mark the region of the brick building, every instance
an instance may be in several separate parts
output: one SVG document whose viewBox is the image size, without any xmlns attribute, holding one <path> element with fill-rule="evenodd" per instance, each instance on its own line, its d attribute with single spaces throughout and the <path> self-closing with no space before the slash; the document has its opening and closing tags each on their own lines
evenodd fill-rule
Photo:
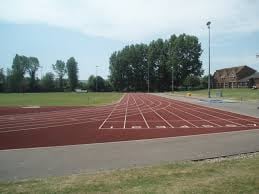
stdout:
<svg viewBox="0 0 259 194">
<path fill-rule="evenodd" d="M 249 87 L 256 86 L 256 88 L 259 88 L 259 72 L 257 72 L 249 76 L 244 78 L 241 80 L 239 81 L 242 82 L 246 82 L 248 86 Z"/>
<path fill-rule="evenodd" d="M 231 88 L 248 87 L 249 83 L 245 78 L 247 78 L 252 75 L 257 71 L 245 65 L 244 66 L 240 66 L 236 67 L 228 68 L 221 69 L 216 71 L 213 76 L 213 84 L 215 88 Z"/>
</svg>

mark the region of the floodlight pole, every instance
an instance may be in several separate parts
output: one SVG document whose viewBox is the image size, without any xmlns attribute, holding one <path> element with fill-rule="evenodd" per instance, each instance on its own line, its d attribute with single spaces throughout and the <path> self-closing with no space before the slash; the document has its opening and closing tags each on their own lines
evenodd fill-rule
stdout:
<svg viewBox="0 0 259 194">
<path fill-rule="evenodd" d="M 149 61 L 148 64 L 148 84 L 147 82 L 148 86 L 148 94 L 150 91 L 150 74 L 149 65 Z"/>
<path fill-rule="evenodd" d="M 98 82 L 97 78 L 98 80 L 97 75 L 97 68 L 100 66 L 96 66 L 96 80 L 95 78 L 96 81 L 96 93 L 98 89 L 98 84 L 97 81 Z"/>
<path fill-rule="evenodd" d="M 256 58 L 259 58 L 259 54 L 256 54 Z M 259 106 L 256 108 L 259 109 Z M 258 92 L 257 91 L 257 93 L 258 93 Z"/>
<path fill-rule="evenodd" d="M 208 71 L 209 69 L 208 80 L 208 98 L 211 98 L 211 94 L 210 89 L 211 84 L 209 83 L 211 83 L 210 76 L 210 26 L 211 22 L 209 22 L 211 21 L 207 22 L 207 24 L 209 32 L 209 67 Z"/>
<path fill-rule="evenodd" d="M 172 94 L 174 91 L 174 69 L 172 64 Z"/>
</svg>

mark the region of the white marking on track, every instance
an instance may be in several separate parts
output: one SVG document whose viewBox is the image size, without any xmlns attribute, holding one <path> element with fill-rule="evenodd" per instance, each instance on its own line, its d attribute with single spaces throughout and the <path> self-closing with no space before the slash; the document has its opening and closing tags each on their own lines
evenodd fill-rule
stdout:
<svg viewBox="0 0 259 194">
<path fill-rule="evenodd" d="M 133 100 L 134 100 L 138 110 L 142 117 L 144 121 L 146 126 L 148 127 L 146 128 L 150 128 L 141 110 L 140 109 L 138 104 L 137 103 L 135 98 L 133 96 Z M 143 103 L 144 105 L 144 100 Z"/>
<path fill-rule="evenodd" d="M 143 127 L 141 126 L 133 126 L 130 128 L 135 128 L 138 129 Z"/>
<path fill-rule="evenodd" d="M 246 124 L 249 126 L 257 126 L 257 124 Z"/>
<path fill-rule="evenodd" d="M 156 126 L 156 128 L 166 128 L 166 126 Z"/>
<path fill-rule="evenodd" d="M 231 124 L 227 124 L 224 126 L 229 127 L 237 127 L 237 125 Z"/>
<path fill-rule="evenodd" d="M 202 125 L 202 127 L 209 128 L 215 127 L 211 125 Z"/>
<path fill-rule="evenodd" d="M 189 128 L 189 126 L 185 125 L 181 126 L 179 127 L 181 128 Z"/>
</svg>

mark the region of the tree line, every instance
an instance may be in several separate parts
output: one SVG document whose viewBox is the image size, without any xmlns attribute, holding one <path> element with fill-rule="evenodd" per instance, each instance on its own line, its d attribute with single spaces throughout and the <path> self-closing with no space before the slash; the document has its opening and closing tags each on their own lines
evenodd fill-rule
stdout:
<svg viewBox="0 0 259 194">
<path fill-rule="evenodd" d="M 0 92 L 30 92 L 53 91 L 64 91 L 64 89 L 73 90 L 78 86 L 78 64 L 74 57 L 69 58 L 66 63 L 61 60 L 57 60 L 55 64 L 51 65 L 55 73 L 47 72 L 41 79 L 36 75 L 40 68 L 40 63 L 37 57 L 29 57 L 22 55 L 16 54 L 14 58 L 13 57 L 13 62 L 11 68 L 8 68 L 5 75 L 3 67 L 0 70 Z M 55 80 L 55 74 L 59 78 Z M 67 73 L 67 79 L 64 79 L 64 77 Z"/>
<path fill-rule="evenodd" d="M 41 68 L 40 63 L 37 57 L 29 57 L 21 55 L 16 54 L 13 60 L 11 68 L 8 68 L 5 73 L 3 68 L 0 68 L 0 92 L 54 92 L 73 91 L 77 88 L 83 89 L 91 91 L 112 91 L 113 89 L 109 80 L 104 80 L 101 76 L 97 76 L 91 75 L 87 81 L 79 81 L 78 76 L 79 69 L 78 68 L 78 63 L 73 56 L 71 57 L 65 62 L 61 60 L 57 60 L 55 64 L 52 65 L 53 72 L 47 72 L 40 78 L 37 74 Z"/>
<path fill-rule="evenodd" d="M 109 78 L 113 86 L 116 91 L 147 91 L 149 87 L 149 91 L 168 91 L 172 89 L 172 79 L 175 88 L 184 87 L 193 87 L 206 85 L 206 78 L 201 78 L 203 73 L 202 64 L 200 57 L 202 53 L 201 45 L 199 42 L 197 37 L 184 34 L 178 35 L 180 36 L 173 35 L 168 39 L 165 40 L 161 39 L 154 40 L 148 44 L 134 44 L 126 46 L 121 50 L 111 53 L 109 64 L 110 74 Z"/>
<path fill-rule="evenodd" d="M 66 62 L 58 60 L 52 66 L 53 72 L 48 72 L 40 78 L 36 75 L 40 67 L 39 61 L 37 57 L 29 57 L 16 54 L 13 60 L 12 66 L 4 74 L 4 68 L 0 69 L 0 92 L 30 92 L 53 91 L 72 91 L 76 88 L 86 89 L 92 91 L 148 91 L 152 92 L 157 91 L 168 91 L 172 90 L 172 81 L 175 89 L 186 88 L 207 88 L 207 76 L 201 77 L 203 75 L 202 62 L 199 60 L 202 53 L 201 45 L 197 37 L 184 34 L 178 36 L 173 35 L 168 39 L 159 39 L 151 41 L 149 44 L 133 44 L 126 46 L 122 49 L 111 54 L 109 61 L 109 66 L 110 74 L 106 80 L 99 76 L 91 75 L 86 82 L 79 82 L 78 77 L 78 64 L 74 57 L 70 57 Z"/>
</svg>

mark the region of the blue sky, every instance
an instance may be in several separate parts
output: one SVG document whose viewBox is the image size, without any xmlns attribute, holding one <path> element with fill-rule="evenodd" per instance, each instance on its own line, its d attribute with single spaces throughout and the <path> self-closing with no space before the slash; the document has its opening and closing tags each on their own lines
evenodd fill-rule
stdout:
<svg viewBox="0 0 259 194">
<path fill-rule="evenodd" d="M 220 68 L 242 65 L 248 65 L 259 71 L 259 60 L 255 56 L 259 51 L 259 1 L 253 0 L 244 1 L 240 0 L 219 1 L 199 0 L 195 1 L 187 0 L 86 0 L 76 0 L 72 1 L 64 0 L 0 0 L 0 66 L 6 68 L 11 66 L 13 57 L 16 53 L 28 56 L 36 56 L 40 61 L 43 73 L 51 70 L 51 65 L 58 59 L 66 61 L 69 57 L 74 56 L 78 62 L 80 71 L 79 77 L 84 80 L 94 73 L 98 64 L 98 74 L 106 78 L 109 73 L 109 58 L 112 52 L 118 50 L 131 43 L 146 43 L 158 38 L 169 38 L 171 34 L 187 33 L 197 36 L 202 44 L 203 53 L 201 58 L 206 74 L 208 66 L 208 30 L 206 26 L 206 21 L 211 21 L 211 68 L 212 72 Z M 40 77 L 41 71 L 37 73 Z"/>
</svg>

